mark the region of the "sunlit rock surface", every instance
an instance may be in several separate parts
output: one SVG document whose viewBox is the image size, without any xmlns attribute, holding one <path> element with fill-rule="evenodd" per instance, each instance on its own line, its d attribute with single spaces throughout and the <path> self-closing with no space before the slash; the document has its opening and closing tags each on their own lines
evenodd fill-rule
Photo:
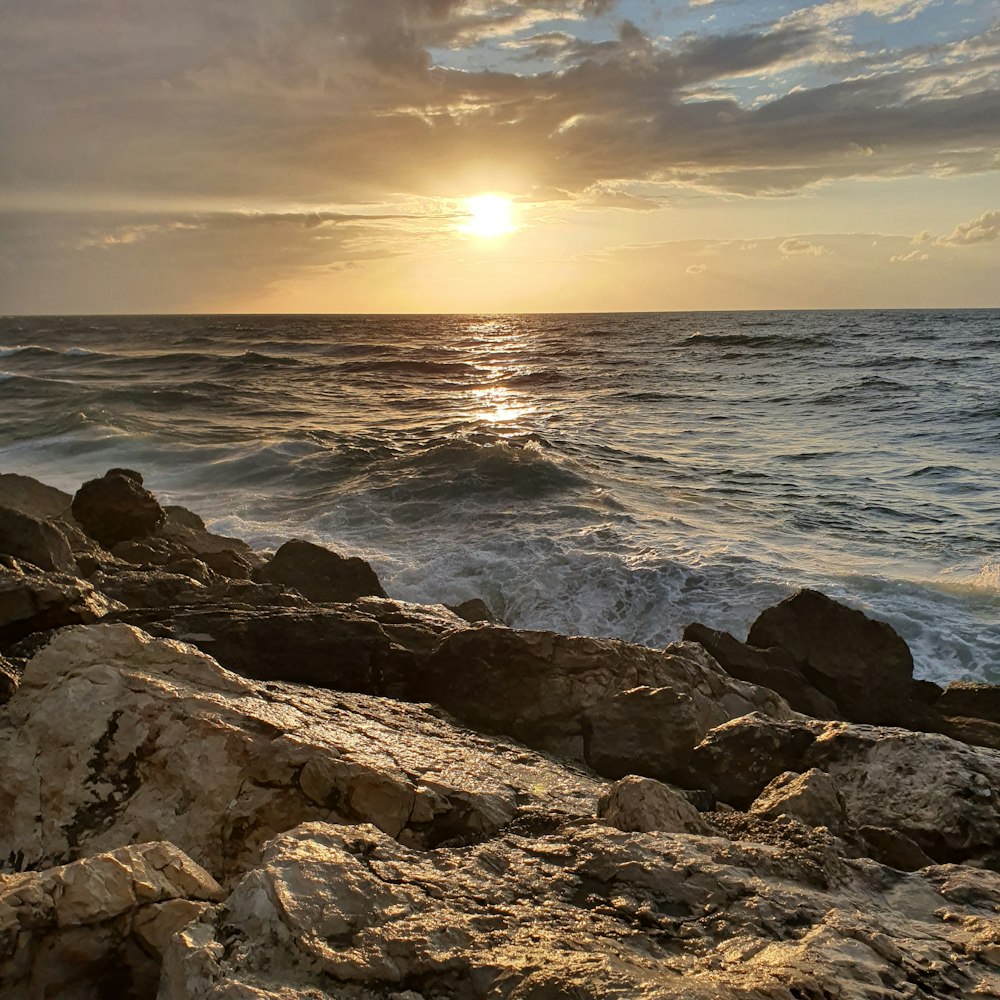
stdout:
<svg viewBox="0 0 1000 1000">
<path fill-rule="evenodd" d="M 784 847 L 674 834 L 628 834 L 602 827 L 567 829 L 535 839 L 509 835 L 463 850 L 411 851 L 371 827 L 342 828 L 310 823 L 280 837 L 266 848 L 261 865 L 240 883 L 224 905 L 173 937 L 165 962 L 159 1000 L 207 996 L 296 1000 L 330 995 L 362 999 L 396 995 L 453 998 L 648 997 L 694 1000 L 829 998 L 852 1000 L 898 997 L 991 996 L 1000 991 L 1000 876 L 947 865 L 907 875 L 867 862 L 845 861 L 821 835 L 804 846 Z"/>
<path fill-rule="evenodd" d="M 16 867 L 43 867 L 134 842 L 167 839 L 223 881 L 253 865 L 262 842 L 304 821 L 368 822 L 409 843 L 421 845 L 488 836 L 515 819 L 592 815 L 601 784 L 516 745 L 471 734 L 417 705 L 280 684 L 258 684 L 230 673 L 192 646 L 153 638 L 127 625 L 99 625 L 62 631 L 27 666 L 19 689 L 0 717 L 0 856 Z"/>
</svg>

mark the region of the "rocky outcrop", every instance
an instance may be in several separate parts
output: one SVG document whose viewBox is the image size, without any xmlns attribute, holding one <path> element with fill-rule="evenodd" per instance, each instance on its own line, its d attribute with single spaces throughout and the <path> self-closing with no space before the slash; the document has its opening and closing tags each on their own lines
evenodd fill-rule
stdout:
<svg viewBox="0 0 1000 1000">
<path fill-rule="evenodd" d="M 66 574 L 46 573 L 31 565 L 0 555 L 0 651 L 27 635 L 69 625 L 94 622 L 110 612 L 123 609 L 123 605 L 111 600 L 99 592 L 88 582 Z"/>
<path fill-rule="evenodd" d="M 712 834 L 716 832 L 680 790 L 650 778 L 630 775 L 614 783 L 598 801 L 597 815 L 602 821 L 624 832 L 642 832 L 659 831 L 679 833 Z"/>
<path fill-rule="evenodd" d="M 19 684 L 19 676 L 13 664 L 0 655 L 0 705 L 5 704 L 13 695 L 16 691 Z"/>
<path fill-rule="evenodd" d="M 278 584 L 294 588 L 314 603 L 335 603 L 350 602 L 365 596 L 387 597 L 374 571 L 366 561 L 357 557 L 344 557 L 329 549 L 304 540 L 292 539 L 281 546 L 267 564 L 255 572 L 254 578 L 260 582 Z"/>
<path fill-rule="evenodd" d="M 414 676 L 409 689 L 410 697 L 436 702 L 473 726 L 510 735 L 531 746 L 585 762 L 610 778 L 636 773 L 680 784 L 692 781 L 688 759 L 691 749 L 713 727 L 748 712 L 759 711 L 781 719 L 793 715 L 787 704 L 773 692 L 731 678 L 696 644 L 676 644 L 660 651 L 616 641 L 483 626 L 447 634 Z"/>
<path fill-rule="evenodd" d="M 803 775 L 816 767 L 827 775 L 822 782 L 837 798 L 827 798 L 830 812 L 823 816 L 817 796 L 813 796 L 808 819 L 836 828 L 887 828 L 901 833 L 935 861 L 974 861 L 996 867 L 1000 860 L 1000 751 L 970 746 L 938 734 L 912 732 L 907 730 L 807 720 L 780 723 L 757 715 L 732 721 L 710 733 L 694 753 L 703 781 L 722 800 L 745 809 L 773 779 L 783 776 L 773 795 L 792 792 L 796 782 L 783 772 Z"/>
<path fill-rule="evenodd" d="M 86 855 L 152 839 L 167 839 L 224 882 L 254 865 L 262 842 L 306 820 L 373 824 L 402 841 L 419 846 L 489 836 L 512 821 L 591 815 L 602 785 L 594 779 L 559 766 L 517 745 L 473 735 L 415 705 L 276 684 L 259 685 L 229 672 L 194 647 L 154 638 L 124 624 L 62 630 L 26 667 L 20 688 L 0 716 L 0 857 L 19 867 L 61 864 Z"/>
<path fill-rule="evenodd" d="M 97 1000 L 104 997 L 150 997 L 156 995 L 162 954 L 173 934 L 201 916 L 224 896 L 220 887 L 210 875 L 168 843 L 149 843 L 120 849 L 46 871 L 0 876 L 0 980 L 5 998 L 59 997 L 63 1000 Z"/>
<path fill-rule="evenodd" d="M 950 718 L 977 719 L 1000 725 L 1000 686 L 968 681 L 951 682 L 935 703 L 935 708 L 943 715 Z"/>
<path fill-rule="evenodd" d="M 374 598 L 362 599 L 352 604 L 317 608 L 307 604 L 303 607 L 276 607 L 271 604 L 254 608 L 237 606 L 239 591 L 230 585 L 225 603 L 200 607 L 200 591 L 184 600 L 192 607 L 156 608 L 117 616 L 155 635 L 194 643 L 228 669 L 252 678 L 310 684 L 344 691 L 406 697 L 423 660 L 432 651 L 441 637 L 451 630 L 468 628 L 468 624 L 441 606 L 428 607 Z M 283 592 L 275 585 L 264 585 L 275 591 Z M 252 584 L 245 596 L 253 597 Z"/>
<path fill-rule="evenodd" d="M 504 625 L 504 621 L 480 598 L 473 598 L 456 605 L 447 605 L 448 609 L 466 621 L 474 624 L 481 623 Z"/>
<path fill-rule="evenodd" d="M 84 483 L 73 498 L 72 513 L 87 535 L 109 550 L 122 541 L 152 536 L 164 521 L 165 514 L 153 494 L 143 488 L 141 475 L 130 470 L 112 469 L 101 478 Z"/>
<path fill-rule="evenodd" d="M 1000 990 L 1000 950 L 997 946 L 1000 876 L 946 865 L 910 875 L 839 857 L 828 839 L 816 835 L 796 849 L 664 833 L 627 834 L 601 827 L 567 829 L 536 839 L 508 835 L 464 851 L 412 852 L 371 827 L 347 828 L 310 823 L 277 838 L 221 907 L 174 936 L 164 963 L 160 1000 L 185 1000 L 192 996 L 254 996 L 301 1000 L 320 995 L 423 997 L 622 997 L 688 1000 L 825 997 L 865 1000 L 895 996 L 987 996 Z"/>
<path fill-rule="evenodd" d="M 784 815 L 791 816 L 807 825 L 816 827 L 825 826 L 834 834 L 842 833 L 845 825 L 845 807 L 834 779 L 827 773 L 816 768 L 812 768 L 803 773 L 784 772 L 770 782 L 751 805 L 750 812 L 774 818 Z"/>
<path fill-rule="evenodd" d="M 75 572 L 77 567 L 75 557 L 66 536 L 55 525 L 10 508 L 0 506 L 0 553 L 28 562 L 44 570 L 60 572 Z"/>
</svg>

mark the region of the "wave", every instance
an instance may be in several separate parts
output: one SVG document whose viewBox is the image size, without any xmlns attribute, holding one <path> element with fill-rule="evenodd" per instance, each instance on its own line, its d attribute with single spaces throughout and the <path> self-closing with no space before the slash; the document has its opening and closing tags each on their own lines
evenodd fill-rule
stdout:
<svg viewBox="0 0 1000 1000">
<path fill-rule="evenodd" d="M 829 341 L 821 337 L 808 335 L 754 334 L 723 334 L 703 333 L 699 331 L 686 337 L 682 343 L 687 346 L 735 347 L 756 348 L 779 347 L 787 350 L 803 347 L 830 347 Z"/>
</svg>

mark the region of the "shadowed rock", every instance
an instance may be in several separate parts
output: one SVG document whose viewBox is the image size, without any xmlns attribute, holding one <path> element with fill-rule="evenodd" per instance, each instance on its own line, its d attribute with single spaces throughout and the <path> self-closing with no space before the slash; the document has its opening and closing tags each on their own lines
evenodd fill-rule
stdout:
<svg viewBox="0 0 1000 1000">
<path fill-rule="evenodd" d="M 154 496 L 141 485 L 141 476 L 128 470 L 110 470 L 104 477 L 86 482 L 75 495 L 72 504 L 72 513 L 87 535 L 109 550 L 119 542 L 153 535 L 165 519 L 165 514 Z"/>
<path fill-rule="evenodd" d="M 56 525 L 10 508 L 0 506 L 0 554 L 8 555 L 31 563 L 43 570 L 59 572 L 75 572 L 77 568 L 74 554 L 66 536 Z"/>
<path fill-rule="evenodd" d="M 332 603 L 349 602 L 364 596 L 387 597 L 374 571 L 366 561 L 357 557 L 344 557 L 325 547 L 304 540 L 294 539 L 283 544 L 265 566 L 255 572 L 254 577 L 257 581 L 279 584 L 294 588 L 314 603 Z"/>
</svg>

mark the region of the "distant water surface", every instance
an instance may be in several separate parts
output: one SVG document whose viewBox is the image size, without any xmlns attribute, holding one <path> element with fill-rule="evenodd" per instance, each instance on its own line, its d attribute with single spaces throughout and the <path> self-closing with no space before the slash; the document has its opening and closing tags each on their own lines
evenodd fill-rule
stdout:
<svg viewBox="0 0 1000 1000">
<path fill-rule="evenodd" d="M 218 529 L 270 547 L 295 534 L 371 559 L 392 596 L 431 603 L 482 596 L 512 624 L 662 644 L 677 639 L 684 624 L 695 619 L 743 636 L 756 614 L 800 586 L 814 586 L 894 625 L 910 643 L 922 677 L 1000 679 L 1000 312 L 849 312 L 421 317 L 127 317 L 0 320 L 0 471 L 23 472 L 68 490 L 118 464 L 140 469 L 154 492 L 202 512 Z"/>
</svg>

